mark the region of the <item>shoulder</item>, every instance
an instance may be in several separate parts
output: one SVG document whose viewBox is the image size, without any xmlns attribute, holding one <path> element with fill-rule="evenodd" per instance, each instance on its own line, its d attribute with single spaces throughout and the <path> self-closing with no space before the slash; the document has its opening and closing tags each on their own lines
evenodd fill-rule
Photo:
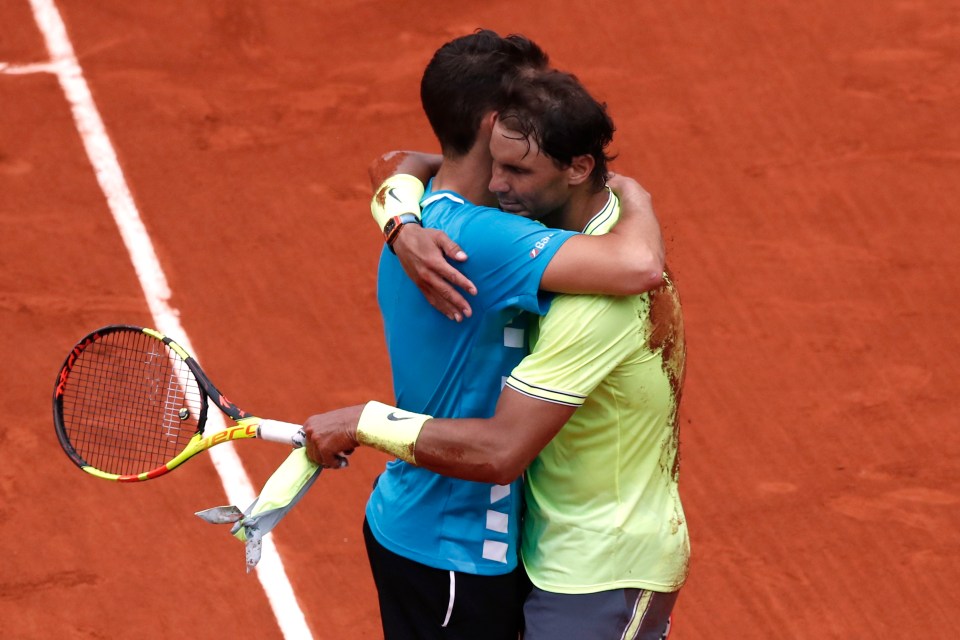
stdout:
<svg viewBox="0 0 960 640">
<path fill-rule="evenodd" d="M 449 191 L 430 192 L 421 202 L 425 222 L 431 220 L 448 225 L 455 221 L 457 227 L 468 233 L 489 237 L 496 236 L 515 238 L 536 235 L 547 237 L 577 235 L 572 232 L 548 228 L 539 222 L 522 216 L 506 213 L 499 209 L 471 203 L 455 192 Z"/>
<path fill-rule="evenodd" d="M 532 259 L 543 253 L 558 249 L 563 242 L 577 234 L 573 232 L 546 227 L 539 222 L 520 216 L 488 208 L 478 208 L 464 223 L 464 233 L 476 238 L 480 243 L 492 246 L 498 250 L 503 250 L 507 247 L 515 247 L 521 253 L 528 253 Z"/>
<path fill-rule="evenodd" d="M 532 263 L 547 262 L 556 250 L 568 239 L 577 234 L 573 232 L 545 227 L 539 222 L 491 208 L 470 205 L 458 214 L 459 219 L 455 224 L 458 241 L 472 259 L 489 260 L 502 264 L 515 260 Z"/>
</svg>

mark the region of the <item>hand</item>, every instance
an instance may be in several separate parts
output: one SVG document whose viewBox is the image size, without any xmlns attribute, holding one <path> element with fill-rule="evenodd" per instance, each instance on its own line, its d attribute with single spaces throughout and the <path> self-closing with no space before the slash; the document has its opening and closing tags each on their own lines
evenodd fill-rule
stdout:
<svg viewBox="0 0 960 640">
<path fill-rule="evenodd" d="M 621 174 L 610 173 L 607 184 L 610 188 L 621 201 L 630 200 L 635 201 L 639 206 L 648 208 L 652 210 L 652 196 L 635 180 Z"/>
<path fill-rule="evenodd" d="M 392 245 L 407 276 L 413 281 L 430 304 L 450 319 L 458 322 L 472 314 L 472 308 L 455 286 L 475 296 L 477 291 L 473 283 L 448 262 L 446 258 L 462 262 L 468 258 L 460 247 L 443 232 L 435 229 L 423 228 L 414 224 L 407 224 Z"/>
<path fill-rule="evenodd" d="M 358 444 L 356 440 L 356 425 L 363 408 L 361 405 L 310 416 L 302 427 L 306 437 L 305 445 L 308 458 L 324 468 L 335 469 L 346 467 L 346 456 L 350 455 Z"/>
<path fill-rule="evenodd" d="M 624 234 L 624 237 L 630 237 L 632 231 L 638 235 L 633 236 L 634 246 L 640 261 L 636 263 L 641 268 L 636 281 L 643 292 L 652 290 L 662 285 L 666 254 L 661 230 L 653 208 L 651 195 L 637 181 L 623 175 L 611 174 L 606 183 L 621 202 L 621 218 L 609 235 Z"/>
</svg>

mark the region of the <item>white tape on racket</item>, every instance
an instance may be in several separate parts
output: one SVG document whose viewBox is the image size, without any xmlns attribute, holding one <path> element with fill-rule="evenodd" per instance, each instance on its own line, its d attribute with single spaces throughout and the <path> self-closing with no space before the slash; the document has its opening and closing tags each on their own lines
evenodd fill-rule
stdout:
<svg viewBox="0 0 960 640">
<path fill-rule="evenodd" d="M 258 437 L 268 441 L 289 444 L 296 448 L 304 446 L 305 442 L 305 436 L 301 425 L 273 420 L 265 419 L 260 422 L 258 429 Z"/>
</svg>

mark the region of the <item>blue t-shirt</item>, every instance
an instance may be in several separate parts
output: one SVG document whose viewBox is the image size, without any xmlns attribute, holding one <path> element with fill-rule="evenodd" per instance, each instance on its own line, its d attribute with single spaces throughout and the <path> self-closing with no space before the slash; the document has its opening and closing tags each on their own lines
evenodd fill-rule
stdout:
<svg viewBox="0 0 960 640">
<path fill-rule="evenodd" d="M 441 229 L 470 256 L 460 268 L 479 290 L 470 300 L 473 315 L 457 324 L 432 308 L 389 250 L 382 252 L 378 276 L 378 300 L 383 317 L 397 407 L 442 418 L 489 417 L 494 413 L 504 380 L 527 353 L 527 311 L 542 315 L 549 308 L 549 295 L 538 292 L 542 274 L 556 250 L 575 233 L 547 228 L 537 222 L 489 208 L 473 205 L 452 191 L 427 192 L 421 203 L 423 226 Z M 522 493 L 520 481 L 503 486 L 445 477 L 396 459 L 387 464 L 368 502 L 366 516 L 376 540 L 392 552 L 430 567 L 482 575 L 504 574 L 516 568 Z"/>
</svg>

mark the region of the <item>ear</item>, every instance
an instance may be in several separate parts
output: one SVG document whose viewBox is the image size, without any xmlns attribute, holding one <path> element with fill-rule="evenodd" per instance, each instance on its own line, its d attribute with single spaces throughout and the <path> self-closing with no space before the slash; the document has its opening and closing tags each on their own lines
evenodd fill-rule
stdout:
<svg viewBox="0 0 960 640">
<path fill-rule="evenodd" d="M 475 149 L 483 149 L 482 153 L 489 154 L 489 146 L 493 131 L 494 125 L 497 119 L 497 112 L 493 111 L 489 111 L 482 116 L 478 127 L 477 132 L 471 152 Z"/>
<path fill-rule="evenodd" d="M 586 154 L 584 155 L 574 156 L 568 168 L 568 184 L 571 186 L 578 186 L 589 180 L 591 173 L 595 166 L 595 160 L 592 155 Z"/>
<path fill-rule="evenodd" d="M 492 131 L 495 124 L 498 118 L 498 112 L 494 111 L 490 111 L 483 116 L 480 123 L 480 130 L 488 133 Z"/>
</svg>

